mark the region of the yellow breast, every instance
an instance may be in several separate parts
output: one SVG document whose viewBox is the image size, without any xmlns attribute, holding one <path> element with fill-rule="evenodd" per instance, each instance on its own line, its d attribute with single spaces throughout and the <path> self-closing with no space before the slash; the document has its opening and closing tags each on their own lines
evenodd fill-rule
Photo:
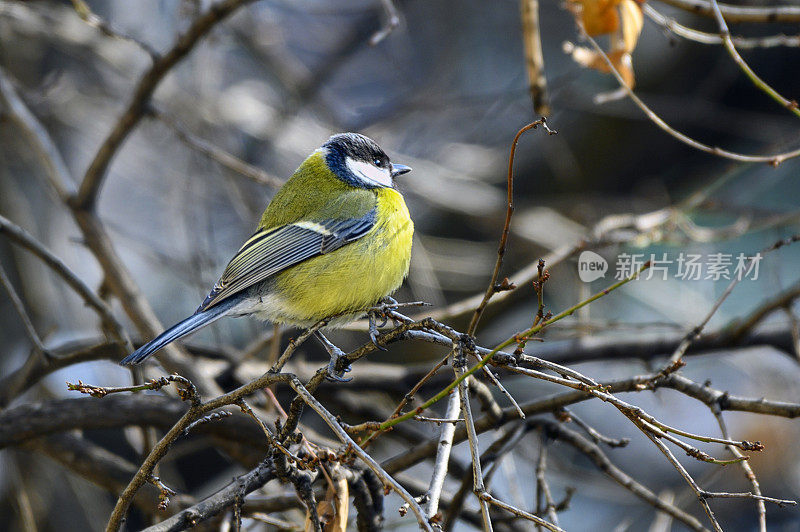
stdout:
<svg viewBox="0 0 800 532">
<path fill-rule="evenodd" d="M 310 259 L 278 274 L 275 279 L 274 294 L 267 317 L 273 321 L 305 326 L 337 314 L 354 312 L 373 305 L 396 290 L 401 285 L 409 270 L 413 232 L 413 223 L 401 194 L 393 189 L 376 189 L 377 209 L 376 223 L 372 230 L 363 237 L 330 253 Z"/>
</svg>

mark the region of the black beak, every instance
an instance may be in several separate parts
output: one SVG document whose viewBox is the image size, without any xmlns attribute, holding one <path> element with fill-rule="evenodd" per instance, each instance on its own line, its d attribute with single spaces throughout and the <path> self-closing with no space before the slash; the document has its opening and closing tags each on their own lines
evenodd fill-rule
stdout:
<svg viewBox="0 0 800 532">
<path fill-rule="evenodd" d="M 395 178 L 403 174 L 410 172 L 412 169 L 408 166 L 400 164 L 391 164 L 391 177 Z"/>
</svg>

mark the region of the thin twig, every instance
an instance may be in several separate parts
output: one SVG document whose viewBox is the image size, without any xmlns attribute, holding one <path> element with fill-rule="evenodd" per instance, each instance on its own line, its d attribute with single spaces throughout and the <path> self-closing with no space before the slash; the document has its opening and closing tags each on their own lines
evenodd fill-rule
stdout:
<svg viewBox="0 0 800 532">
<path fill-rule="evenodd" d="M 742 274 L 734 277 L 698 326 L 690 331 L 675 350 L 670 358 L 669 363 L 674 364 L 680 361 L 692 343 L 699 338 L 703 330 L 707 324 L 733 290 L 746 275 Z M 786 239 L 780 240 L 762 250 L 749 258 L 743 268 L 744 273 L 749 271 L 755 261 L 760 261 L 763 255 L 771 252 L 793 243 L 800 239 L 800 235 L 794 235 Z M 760 320 L 764 315 L 757 313 L 745 322 L 752 324 Z M 734 332 L 734 337 L 739 338 L 742 334 L 742 329 L 740 328 Z M 785 300 L 787 305 L 792 301 L 791 291 L 789 298 Z"/>
<path fill-rule="evenodd" d="M 427 374 L 420 379 L 404 397 L 386 421 L 398 416 L 407 403 L 413 399 L 420 389 L 442 366 L 446 364 L 450 356 L 449 352 L 442 360 L 429 370 Z M 372 429 L 373 431 L 361 444 L 361 448 L 366 448 L 369 443 L 380 433 L 378 429 L 380 425 Z M 357 427 L 354 427 L 354 432 L 358 432 Z"/>
<path fill-rule="evenodd" d="M 599 432 L 572 412 L 565 408 L 557 412 L 557 416 L 561 421 L 565 418 L 579 427 L 597 444 L 602 443 L 612 448 L 625 447 L 630 443 L 630 439 L 624 438 L 615 439 L 604 435 Z"/>
<path fill-rule="evenodd" d="M 497 284 L 499 275 L 506 249 L 511 220 L 514 211 L 513 194 L 513 167 L 516 149 L 520 137 L 528 130 L 535 129 L 541 124 L 549 134 L 557 133 L 548 128 L 545 117 L 536 121 L 523 126 L 516 134 L 512 142 L 509 155 L 507 177 L 507 206 L 505 219 L 498 246 L 496 262 L 489 283 L 481 301 L 475 310 L 466 332 L 470 335 L 474 335 L 479 321 L 489 301 L 493 295 L 500 291 L 514 289 L 507 282 L 505 286 Z"/>
<path fill-rule="evenodd" d="M 644 433 L 668 459 L 693 490 L 716 532 L 722 532 L 722 529 L 715 515 L 711 509 L 702 490 L 691 476 L 663 442 L 649 431 L 643 428 L 641 429 Z M 637 418 L 628 416 L 638 427 L 640 422 Z"/>
<path fill-rule="evenodd" d="M 220 164 L 224 167 L 257 183 L 276 188 L 281 186 L 285 181 L 257 167 L 252 165 L 217 146 L 191 133 L 175 119 L 169 116 L 157 106 L 151 104 L 148 109 L 148 115 L 157 119 L 167 126 L 175 133 L 176 137 L 188 146 Z"/>
<path fill-rule="evenodd" d="M 9 240 L 31 252 L 66 283 L 81 299 L 99 315 L 103 323 L 107 325 L 111 330 L 114 338 L 130 348 L 132 346 L 121 324 L 114 316 L 107 304 L 99 297 L 61 260 L 29 233 L 0 214 L 0 233 L 6 236 Z M 2 84 L 2 72 L 0 72 L 0 84 Z"/>
<path fill-rule="evenodd" d="M 453 438 L 456 427 L 455 423 L 445 423 L 443 424 L 439 440 L 439 445 L 436 456 L 428 490 L 428 502 L 426 508 L 426 514 L 429 520 L 433 518 L 439 511 L 439 504 L 445 479 L 447 475 L 449 460 L 453 442 Z M 457 388 L 452 392 L 448 401 L 445 417 L 447 419 L 452 419 L 457 418 L 461 409 L 461 398 L 459 389 Z"/>
<path fill-rule="evenodd" d="M 759 163 L 766 163 L 776 166 L 788 159 L 800 156 L 800 148 L 791 151 L 770 155 L 751 155 L 736 153 L 714 146 L 704 144 L 678 131 L 670 126 L 644 103 L 627 84 L 608 56 L 595 40 L 587 34 L 579 22 L 582 35 L 592 46 L 601 57 L 617 80 L 621 88 L 649 119 L 661 129 L 674 138 L 698 150 L 714 155 L 742 162 Z"/>
<path fill-rule="evenodd" d="M 761 23 L 800 22 L 800 7 L 792 5 L 774 6 L 740 6 L 720 3 L 719 8 L 725 18 L 732 22 L 741 23 L 748 22 Z M 714 17 L 713 6 L 709 0 L 659 0 L 664 3 L 693 13 L 709 17 Z"/>
<path fill-rule="evenodd" d="M 270 369 L 270 373 L 279 373 L 297 348 L 316 332 L 318 330 L 327 324 L 327 320 L 322 320 L 299 335 L 297 339 L 291 339 L 287 347 L 275 363 Z"/>
<path fill-rule="evenodd" d="M 669 502 L 662 499 L 646 487 L 638 482 L 612 463 L 599 446 L 576 432 L 559 423 L 547 421 L 545 427 L 550 436 L 570 445 L 583 454 L 600 470 L 615 482 L 648 504 L 682 522 L 690 528 L 699 532 L 707 530 L 697 519 Z"/>
<path fill-rule="evenodd" d="M 112 394 L 126 392 L 137 392 L 147 390 L 158 390 L 172 383 L 175 383 L 182 386 L 183 393 L 179 394 L 182 400 L 188 400 L 195 404 L 199 404 L 199 399 L 197 391 L 192 383 L 187 379 L 179 375 L 171 375 L 156 379 L 152 379 L 144 383 L 136 385 L 119 387 L 104 387 L 86 384 L 79 380 L 77 384 L 73 383 L 67 382 L 67 389 L 73 391 L 89 395 L 96 398 L 102 398 Z"/>
<path fill-rule="evenodd" d="M 539 514 L 538 507 L 539 494 L 541 494 L 545 502 L 545 512 L 552 525 L 559 526 L 559 523 L 555 507 L 555 503 L 545 476 L 546 469 L 547 443 L 547 437 L 543 432 L 540 438 L 539 453 L 536 468 L 537 502 L 537 514 Z"/>
<path fill-rule="evenodd" d="M 741 461 L 740 465 L 752 487 L 754 495 L 762 495 L 759 482 L 751 466 L 748 461 Z M 766 515 L 766 507 L 763 500 L 757 500 L 756 505 L 758 514 L 759 528 L 759 532 L 767 532 Z M 722 414 L 717 405 L 709 407 L 711 411 L 718 423 L 723 438 L 729 439 L 727 428 L 723 418 Z M 734 446 L 726 445 L 726 447 L 737 459 L 744 456 L 739 449 Z"/>
<path fill-rule="evenodd" d="M 155 62 L 158 58 L 159 54 L 147 43 L 122 32 L 114 27 L 104 19 L 93 12 L 87 3 L 83 0 L 72 0 L 73 7 L 80 18 L 90 26 L 97 29 L 106 36 L 132 43 L 150 56 L 151 60 Z"/>
<path fill-rule="evenodd" d="M 643 12 L 657 24 L 676 35 L 698 43 L 712 45 L 723 45 L 723 39 L 719 34 L 709 33 L 682 25 L 674 19 L 664 15 L 648 4 L 643 4 Z M 789 35 L 780 34 L 761 37 L 754 37 L 730 36 L 736 48 L 743 49 L 766 48 L 781 46 L 792 47 L 800 47 L 800 35 Z"/>
<path fill-rule="evenodd" d="M 483 374 L 487 376 L 498 389 L 509 401 L 516 410 L 520 418 L 524 418 L 525 416 L 517 402 L 508 390 L 502 384 L 492 371 L 485 366 L 482 368 Z M 473 355 L 479 360 L 480 358 L 476 351 Z M 472 381 L 476 378 L 472 377 Z"/>
<path fill-rule="evenodd" d="M 461 402 L 461 411 L 464 418 L 465 422 L 471 457 L 472 469 L 473 491 L 479 500 L 484 532 L 490 532 L 493 530 L 488 502 L 480 496 L 486 492 L 481 466 L 479 446 L 470 404 L 469 399 L 469 391 L 463 378 L 458 384 L 458 388 Z M 465 375 L 466 366 L 465 353 L 462 351 L 455 356 L 458 361 L 454 361 L 454 366 L 457 378 Z"/>
<path fill-rule="evenodd" d="M 373 34 L 369 41 L 370 46 L 375 46 L 385 39 L 400 23 L 399 13 L 392 0 L 380 0 L 385 14 L 386 20 L 384 26 L 379 30 Z"/>
<path fill-rule="evenodd" d="M 546 116 L 550 114 L 550 109 L 547 94 L 547 84 L 544 69 L 544 62 L 542 49 L 539 16 L 539 0 L 521 0 L 521 14 L 525 54 L 529 89 L 535 115 Z"/>
<path fill-rule="evenodd" d="M 754 85 L 791 112 L 800 117 L 800 111 L 797 101 L 786 99 L 757 75 L 744 60 L 738 52 L 732 40 L 730 32 L 717 0 L 709 0 L 725 46 L 732 58 Z"/>
<path fill-rule="evenodd" d="M 484 366 L 498 353 L 504 348 L 528 338 L 542 330 L 547 326 L 572 314 L 579 309 L 608 294 L 638 277 L 640 273 L 650 266 L 649 260 L 638 270 L 626 278 L 617 282 L 600 292 L 541 323 L 524 331 L 514 335 L 491 350 L 476 364 L 459 376 L 449 385 L 414 411 L 381 423 L 380 430 L 384 431 L 399 423 L 408 420 L 444 397 L 462 381 L 473 374 Z M 567 371 L 572 371 L 567 368 L 562 368 Z M 560 382 L 556 380 L 552 382 Z"/>
<path fill-rule="evenodd" d="M 24 304 L 17 293 L 11 281 L 0 264 L 0 283 L 7 293 L 11 302 L 12 306 L 18 315 L 23 325 L 23 327 L 37 355 L 38 356 L 48 358 L 49 354 L 37 332 L 26 309 Z"/>
<path fill-rule="evenodd" d="M 348 448 L 352 452 L 356 454 L 385 484 L 389 486 L 404 500 L 415 515 L 421 529 L 429 531 L 433 530 L 426 520 L 425 513 L 416 501 L 398 482 L 382 469 L 374 459 L 356 444 L 336 420 L 302 384 L 297 378 L 292 376 L 288 382 L 302 400 L 320 415 L 329 427 Z"/>
<path fill-rule="evenodd" d="M 218 514 L 227 508 L 236 503 L 236 500 L 260 488 L 275 477 L 275 469 L 270 460 L 266 460 L 249 472 L 236 478 L 225 487 L 194 505 L 157 524 L 145 529 L 146 532 L 175 532 L 188 529 Z"/>
<path fill-rule="evenodd" d="M 480 494 L 481 500 L 499 507 L 506 510 L 519 517 L 532 521 L 538 525 L 547 529 L 553 532 L 564 532 L 563 529 L 535 515 L 517 508 L 494 497 L 487 492 Z"/>
<path fill-rule="evenodd" d="M 297 463 L 302 462 L 302 460 L 293 454 L 279 442 L 277 441 L 275 437 L 260 418 L 243 398 L 239 398 L 235 403 L 240 408 L 242 412 L 254 419 L 265 435 L 269 446 L 273 447 L 282 453 L 292 462 Z"/>
<path fill-rule="evenodd" d="M 71 204 L 77 210 L 92 210 L 96 202 L 110 163 L 127 137 L 139 123 L 145 114 L 147 103 L 162 80 L 194 47 L 203 38 L 219 23 L 241 7 L 254 0 L 223 0 L 212 5 L 201 15 L 194 19 L 191 25 L 176 41 L 170 50 L 158 58 L 140 79 L 128 106 L 98 150 L 84 175 L 78 191 Z"/>
</svg>

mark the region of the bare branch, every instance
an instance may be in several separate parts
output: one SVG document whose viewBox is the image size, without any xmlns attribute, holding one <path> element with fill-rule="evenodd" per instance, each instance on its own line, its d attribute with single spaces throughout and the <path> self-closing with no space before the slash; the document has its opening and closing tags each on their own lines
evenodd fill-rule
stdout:
<svg viewBox="0 0 800 532">
<path fill-rule="evenodd" d="M 399 14 L 392 0 L 380 0 L 386 17 L 385 26 L 371 36 L 369 43 L 371 46 L 375 46 L 385 39 L 400 23 L 400 19 Z"/>
<path fill-rule="evenodd" d="M 738 6 L 726 4 L 721 4 L 719 8 L 724 17 L 732 22 L 741 23 L 745 22 L 760 23 L 791 22 L 800 22 L 800 7 L 791 5 L 777 6 Z M 659 0 L 664 3 L 694 13 L 709 17 L 714 16 L 712 3 L 708 0 Z"/>
<path fill-rule="evenodd" d="M 722 532 L 722 529 L 716 517 L 703 494 L 702 490 L 665 444 L 657 437 L 648 430 L 642 429 L 644 433 L 668 459 L 693 490 L 712 524 L 713 528 L 716 532 Z M 638 420 L 633 417 L 629 417 L 634 423 L 638 425 Z"/>
<path fill-rule="evenodd" d="M 464 418 L 471 456 L 472 468 L 473 491 L 479 499 L 484 531 L 490 532 L 493 530 L 488 503 L 481 496 L 486 492 L 481 465 L 479 446 L 469 399 L 469 390 L 463 378 L 459 382 L 458 387 L 461 403 L 461 411 Z M 455 355 L 453 364 L 457 378 L 466 374 L 466 359 L 465 346 L 460 343 L 458 351 Z"/>
<path fill-rule="evenodd" d="M 0 216 L 0 232 L 13 242 L 25 248 L 37 257 L 55 273 L 71 288 L 81 297 L 86 304 L 95 310 L 102 319 L 103 323 L 111 327 L 115 338 L 124 344 L 131 346 L 122 326 L 114 316 L 107 304 L 90 289 L 69 267 L 29 233 L 1 215 Z"/>
<path fill-rule="evenodd" d="M 254 0 L 222 0 L 210 6 L 208 10 L 193 21 L 191 26 L 178 39 L 170 50 L 153 62 L 152 66 L 141 78 L 127 107 L 108 136 L 100 147 L 85 173 L 77 194 L 72 202 L 73 209 L 92 211 L 110 163 L 127 137 L 145 115 L 147 104 L 158 85 L 177 63 L 181 61 L 195 46 L 202 39 L 218 24 L 238 9 Z"/>
<path fill-rule="evenodd" d="M 22 367 L 0 379 L 0 409 L 4 408 L 16 397 L 31 386 L 54 371 L 79 363 L 107 359 L 116 360 L 129 352 L 125 347 L 116 343 L 102 343 L 83 347 L 75 348 L 71 346 L 49 350 L 51 355 L 46 361 L 40 357 L 29 357 Z"/>
<path fill-rule="evenodd" d="M 504 509 L 519 517 L 532 521 L 538 525 L 554 532 L 564 532 L 563 529 L 537 516 L 506 503 L 494 497 L 487 492 L 483 492 L 480 496 L 481 500 Z"/>
<path fill-rule="evenodd" d="M 642 9 L 646 15 L 657 24 L 676 35 L 698 43 L 710 45 L 723 45 L 723 39 L 719 34 L 709 33 L 685 26 L 679 23 L 674 19 L 663 15 L 649 4 L 645 4 Z M 738 49 L 766 48 L 782 46 L 791 47 L 800 47 L 800 35 L 788 35 L 780 34 L 762 37 L 753 37 L 731 36 L 732 41 Z"/>
<path fill-rule="evenodd" d="M 559 526 L 555 505 L 549 486 L 546 480 L 547 435 L 542 434 L 540 440 L 539 455 L 536 466 L 537 506 L 537 514 L 538 510 L 540 495 L 542 496 L 545 502 L 544 512 L 553 525 Z"/>
<path fill-rule="evenodd" d="M 734 339 L 742 339 L 760 323 L 765 318 L 774 311 L 783 308 L 790 308 L 793 302 L 800 297 L 800 282 L 778 294 L 773 298 L 765 302 L 742 319 L 730 324 L 733 329 L 730 336 Z"/>
<path fill-rule="evenodd" d="M 800 149 L 771 155 L 751 155 L 736 153 L 714 146 L 707 145 L 695 140 L 671 127 L 645 104 L 625 82 L 623 78 L 608 56 L 594 39 L 586 33 L 584 29 L 579 25 L 583 36 L 600 56 L 617 80 L 621 88 L 628 96 L 654 124 L 674 138 L 698 150 L 714 155 L 742 162 L 757 163 L 767 163 L 773 166 L 777 166 L 784 161 L 800 155 Z"/>
<path fill-rule="evenodd" d="M 0 283 L 7 293 L 11 302 L 23 325 L 23 327 L 36 353 L 36 356 L 47 358 L 49 355 L 31 320 L 25 308 L 24 304 L 18 295 L 11 281 L 0 264 Z M 3 220 L 0 220 L 1 225 Z"/>
<path fill-rule="evenodd" d="M 357 445 L 336 420 L 302 384 L 296 377 L 291 377 L 289 383 L 301 399 L 320 415 L 329 427 L 346 446 L 355 454 L 379 477 L 382 482 L 398 493 L 415 515 L 422 530 L 432 531 L 424 512 L 415 499 L 368 454 L 362 448 Z"/>
<path fill-rule="evenodd" d="M 151 104 L 146 112 L 169 127 L 182 142 L 228 169 L 262 185 L 279 188 L 284 181 L 258 167 L 252 165 L 217 146 L 191 133 L 178 122 L 156 106 Z"/>
<path fill-rule="evenodd" d="M 638 482 L 614 465 L 596 443 L 591 442 L 576 432 L 552 421 L 546 422 L 548 434 L 557 439 L 574 447 L 585 455 L 604 473 L 617 483 L 658 510 L 662 511 L 697 531 L 703 531 L 707 530 L 697 519 L 668 502 L 661 499 L 649 489 Z"/>
<path fill-rule="evenodd" d="M 760 484 L 753 470 L 748 461 L 740 461 L 740 465 L 751 485 L 755 495 L 761 495 Z M 756 503 L 758 513 L 759 527 L 759 532 L 767 532 L 766 517 L 766 508 L 763 500 L 757 500 Z M 710 407 L 711 412 L 715 417 L 719 425 L 722 437 L 729 440 L 727 429 L 722 414 L 716 404 Z M 739 449 L 734 446 L 726 445 L 727 450 L 736 457 L 739 458 L 744 456 Z"/>
<path fill-rule="evenodd" d="M 106 526 L 106 532 L 112 532 L 118 530 L 124 517 L 127 513 L 130 504 L 133 497 L 142 485 L 152 476 L 153 470 L 159 461 L 164 457 L 175 440 L 182 435 L 192 422 L 221 406 L 234 403 L 240 398 L 256 390 L 277 382 L 285 382 L 294 376 L 282 374 L 266 374 L 261 378 L 213 400 L 204 403 L 194 402 L 191 406 L 152 449 L 128 485 L 120 496 Z"/>
<path fill-rule="evenodd" d="M 428 502 L 426 508 L 426 514 L 429 521 L 439 512 L 439 501 L 441 497 L 443 485 L 446 478 L 454 434 L 456 427 L 456 423 L 443 423 L 439 441 L 439 446 L 436 456 L 433 471 L 427 493 L 428 497 Z M 461 402 L 459 389 L 455 389 L 451 394 L 448 403 L 445 416 L 446 419 L 453 419 L 457 417 L 461 409 Z"/>
<path fill-rule="evenodd" d="M 498 278 L 505 254 L 511 220 L 514 211 L 513 194 L 513 167 L 516 149 L 520 137 L 528 130 L 535 129 L 540 125 L 551 135 L 557 133 L 548 127 L 545 117 L 524 126 L 518 131 L 513 140 L 510 148 L 507 177 L 507 206 L 505 219 L 498 247 L 496 262 L 487 288 L 480 303 L 475 310 L 466 332 L 470 335 L 474 335 L 481 316 L 486 306 L 493 295 L 500 291 L 514 289 L 513 285 L 505 282 L 506 286 L 498 285 Z"/>
<path fill-rule="evenodd" d="M 535 115 L 546 116 L 550 114 L 550 108 L 547 95 L 547 84 L 544 69 L 544 64 L 539 23 L 539 0 L 520 0 L 521 14 L 528 81 L 529 89 Z"/>
<path fill-rule="evenodd" d="M 71 175 L 65 162 L 60 152 L 53 142 L 46 130 L 39 121 L 31 112 L 16 92 L 11 81 L 4 70 L 0 67 L 0 101 L 6 108 L 8 115 L 22 130 L 28 137 L 34 149 L 39 156 L 46 171 L 50 184 L 62 200 L 70 196 L 74 187 Z"/>
<path fill-rule="evenodd" d="M 800 417 L 800 404 L 739 397 L 704 386 L 679 375 L 673 374 L 654 382 L 655 375 L 644 375 L 613 381 L 600 382 L 597 387 L 614 393 L 649 390 L 660 388 L 671 388 L 708 405 L 718 404 L 722 410 L 744 411 L 790 418 Z M 581 391 L 574 391 L 555 394 L 521 405 L 522 409 L 528 417 L 538 414 L 549 413 L 556 409 L 590 399 L 591 395 Z M 383 467 L 390 473 L 405 469 L 435 454 L 437 447 L 438 438 L 434 438 L 383 462 Z M 496 428 L 496 423 L 491 416 L 483 416 L 475 421 L 476 432 L 480 433 Z M 457 427 L 454 437 L 454 445 L 466 440 L 466 428 Z M 504 409 L 505 416 L 513 416 L 514 410 L 511 406 Z M 515 418 L 505 417 L 510 420 Z"/>
<path fill-rule="evenodd" d="M 83 0 L 72 0 L 73 6 L 78 15 L 83 20 L 90 26 L 99 30 L 100 32 L 109 37 L 132 43 L 149 55 L 153 62 L 158 61 L 158 53 L 150 46 L 146 43 L 122 32 L 114 27 L 104 19 L 93 12 L 87 3 Z"/>
<path fill-rule="evenodd" d="M 246 495 L 262 487 L 276 476 L 274 467 L 271 460 L 265 460 L 249 472 L 234 479 L 226 486 L 207 498 L 169 518 L 155 525 L 145 529 L 148 532 L 176 532 L 194 527 L 234 505 Z"/>
<path fill-rule="evenodd" d="M 738 52 L 733 42 L 729 29 L 721 12 L 717 0 L 709 0 L 723 40 L 724 45 L 733 59 L 754 85 L 791 112 L 800 117 L 800 110 L 798 107 L 798 102 L 793 100 L 788 100 L 782 96 L 757 75 L 744 60 Z"/>
</svg>

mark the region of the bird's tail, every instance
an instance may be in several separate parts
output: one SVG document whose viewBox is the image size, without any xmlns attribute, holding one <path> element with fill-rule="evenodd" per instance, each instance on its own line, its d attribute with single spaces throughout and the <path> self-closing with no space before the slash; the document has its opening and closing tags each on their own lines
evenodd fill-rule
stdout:
<svg viewBox="0 0 800 532">
<path fill-rule="evenodd" d="M 189 334 L 198 329 L 215 321 L 224 315 L 235 306 L 239 302 L 235 297 L 221 303 L 206 310 L 198 312 L 192 315 L 165 331 L 153 340 L 142 346 L 121 361 L 119 365 L 129 365 L 140 364 L 158 350 L 170 343 Z"/>
</svg>

